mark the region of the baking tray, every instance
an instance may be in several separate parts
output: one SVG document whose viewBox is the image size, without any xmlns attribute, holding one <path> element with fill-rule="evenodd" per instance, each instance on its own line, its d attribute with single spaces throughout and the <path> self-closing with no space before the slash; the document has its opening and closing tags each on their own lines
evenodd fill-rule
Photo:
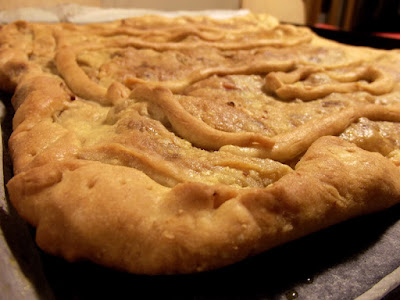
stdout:
<svg viewBox="0 0 400 300">
<path fill-rule="evenodd" d="M 343 300 L 350 299 L 368 300 L 377 299 L 391 300 L 400 299 L 400 204 L 386 211 L 354 219 L 321 231 L 279 247 L 231 266 L 214 271 L 190 275 L 152 276 L 135 275 L 117 271 L 87 262 L 69 263 L 60 258 L 54 257 L 43 252 L 34 243 L 35 230 L 23 221 L 16 213 L 10 204 L 5 190 L 1 186 L 0 212 L 0 299 L 94 299 L 98 298 L 179 299 L 321 299 Z M 13 110 L 10 104 L 10 94 L 0 94 L 6 113 L 2 121 L 4 183 L 12 177 L 11 164 L 7 149 L 7 141 L 10 134 Z M 332 38 L 342 41 L 340 36 L 352 34 L 337 32 Z M 364 45 L 379 47 L 380 44 L 370 45 L 371 40 L 367 38 Z M 359 34 L 356 41 L 360 45 Z"/>
</svg>

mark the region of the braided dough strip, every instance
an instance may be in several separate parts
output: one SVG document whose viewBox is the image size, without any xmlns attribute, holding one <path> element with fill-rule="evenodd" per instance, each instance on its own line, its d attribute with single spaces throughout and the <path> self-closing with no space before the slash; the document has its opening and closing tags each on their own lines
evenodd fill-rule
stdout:
<svg viewBox="0 0 400 300">
<path fill-rule="evenodd" d="M 210 150 L 217 150 L 223 146 L 229 144 L 240 146 L 248 146 L 254 143 L 258 143 L 263 147 L 269 148 L 273 146 L 274 142 L 269 138 L 261 134 L 253 133 L 234 133 L 217 130 L 205 124 L 205 123 L 189 114 L 174 98 L 172 92 L 168 89 L 156 85 L 156 86 L 152 88 L 147 85 L 140 85 L 132 91 L 131 97 L 137 98 L 141 100 L 156 102 L 163 110 L 166 114 L 175 132 L 188 140 L 195 146 Z"/>
<path fill-rule="evenodd" d="M 109 105 L 110 101 L 107 97 L 107 88 L 100 85 L 91 80 L 79 66 L 76 60 L 76 55 L 74 50 L 70 48 L 64 48 L 57 51 L 55 58 L 55 62 L 58 70 L 67 84 L 72 90 L 75 94 L 86 99 L 90 99 L 98 102 L 105 105 Z"/>
<path fill-rule="evenodd" d="M 352 123 L 362 117 L 377 121 L 383 121 L 400 122 L 400 105 L 385 106 L 375 105 L 371 105 L 348 107 L 337 113 L 316 119 L 310 121 L 289 132 L 278 135 L 270 139 L 275 145 L 270 149 L 257 146 L 251 149 L 243 149 L 229 145 L 222 147 L 221 150 L 231 152 L 240 155 L 249 155 L 262 158 L 268 158 L 283 162 L 288 161 L 298 156 L 303 153 L 318 139 L 323 136 L 336 135 L 341 133 Z"/>
<path fill-rule="evenodd" d="M 240 41 L 227 41 L 221 42 L 207 41 L 186 42 L 182 43 L 170 42 L 163 42 L 159 43 L 148 41 L 134 37 L 125 37 L 121 39 L 114 39 L 111 41 L 106 41 L 104 46 L 108 47 L 112 46 L 123 47 L 147 48 L 160 51 L 171 50 L 177 50 L 188 49 L 206 46 L 212 47 L 223 50 L 228 50 L 249 49 L 268 46 L 275 47 L 288 47 L 311 42 L 312 36 L 308 30 L 304 28 L 296 28 L 290 25 L 280 25 L 273 29 L 285 32 L 278 37 L 265 39 L 261 38 L 244 43 Z M 289 33 L 290 39 L 285 39 L 285 33 Z"/>
<path fill-rule="evenodd" d="M 224 33 L 212 27 L 203 25 L 193 25 L 187 28 L 182 28 L 181 26 L 161 28 L 154 30 L 145 29 L 121 28 L 112 29 L 105 31 L 100 29 L 97 34 L 104 37 L 119 35 L 136 36 L 145 39 L 150 39 L 153 37 L 158 37 L 163 38 L 168 41 L 176 42 L 182 40 L 188 36 L 196 36 L 206 41 L 218 41 L 223 39 L 225 35 Z"/>
<path fill-rule="evenodd" d="M 248 74 L 268 73 L 275 71 L 283 71 L 293 69 L 295 62 L 291 60 L 288 61 L 281 61 L 277 62 L 271 61 L 259 62 L 252 64 L 240 66 L 230 67 L 217 67 L 207 68 L 195 71 L 188 75 L 185 79 L 173 81 L 153 82 L 146 81 L 136 78 L 128 77 L 125 82 L 125 85 L 130 88 L 132 88 L 138 83 L 148 83 L 153 85 L 156 84 L 160 86 L 168 88 L 171 92 L 179 94 L 179 93 L 183 93 L 186 88 L 190 85 L 209 77 L 213 75 Z"/>
<path fill-rule="evenodd" d="M 307 78 L 311 74 L 325 71 L 321 68 L 305 66 L 289 73 L 280 73 L 270 72 L 265 78 L 265 88 L 279 96 L 281 99 L 290 100 L 297 98 L 307 101 L 313 100 L 324 97 L 332 93 L 348 93 L 360 91 L 366 91 L 373 95 L 381 95 L 389 92 L 393 89 L 394 83 L 393 77 L 389 74 L 371 66 L 360 68 L 355 72 L 350 74 L 340 74 L 330 71 L 325 74 L 339 82 L 335 83 L 324 84 L 310 87 L 303 84 L 298 84 L 300 80 Z M 368 82 L 351 82 L 364 80 Z"/>
</svg>

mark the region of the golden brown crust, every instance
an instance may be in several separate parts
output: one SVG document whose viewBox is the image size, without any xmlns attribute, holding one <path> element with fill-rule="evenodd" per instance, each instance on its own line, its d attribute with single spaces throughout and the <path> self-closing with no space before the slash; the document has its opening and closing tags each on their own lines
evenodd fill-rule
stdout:
<svg viewBox="0 0 400 300">
<path fill-rule="evenodd" d="M 2 89 L 14 92 L 12 103 L 16 110 L 13 122 L 14 131 L 9 141 L 15 176 L 7 184 L 10 198 L 20 215 L 37 228 L 36 242 L 44 250 L 72 261 L 88 259 L 104 265 L 135 273 L 154 274 L 191 273 L 222 267 L 289 241 L 356 216 L 384 209 L 400 202 L 400 124 L 400 52 L 346 46 L 319 38 L 305 28 L 279 24 L 274 18 L 264 15 L 248 15 L 226 20 L 215 20 L 205 17 L 168 18 L 148 16 L 102 24 L 85 25 L 16 23 L 3 26 L 0 33 L 0 83 Z"/>
<path fill-rule="evenodd" d="M 148 274 L 196 272 L 223 266 L 352 217 L 389 207 L 400 200 L 399 172 L 396 166 L 378 154 L 368 152 L 334 137 L 327 137 L 317 141 L 298 164 L 296 170 L 264 189 L 240 189 L 218 185 L 214 186 L 189 182 L 179 184 L 171 189 L 160 186 L 136 169 L 73 160 L 45 165 L 18 174 L 8 185 L 12 201 L 21 215 L 37 228 L 37 242 L 44 250 L 72 261 L 79 259 L 90 259 L 106 265 L 134 272 Z M 347 184 L 342 184 L 345 177 Z"/>
</svg>

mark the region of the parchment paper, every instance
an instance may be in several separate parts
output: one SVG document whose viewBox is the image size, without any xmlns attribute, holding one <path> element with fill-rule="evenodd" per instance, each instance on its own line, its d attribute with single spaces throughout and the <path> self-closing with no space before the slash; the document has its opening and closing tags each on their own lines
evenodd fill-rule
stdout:
<svg viewBox="0 0 400 300">
<path fill-rule="evenodd" d="M 392 300 L 400 298 L 400 204 L 386 211 L 346 222 L 277 248 L 234 265 L 216 271 L 191 275 L 169 276 L 139 276 L 116 271 L 92 264 L 88 262 L 70 263 L 42 252 L 34 243 L 34 229 L 29 226 L 18 216 L 9 203 L 3 185 L 0 190 L 0 299 L 76 299 L 113 298 L 182 299 L 320 299 L 344 300 L 349 299 L 367 300 L 378 299 Z M 35 21 L 56 22 L 60 21 L 81 23 L 110 21 L 117 18 L 139 15 L 150 11 L 129 9 L 104 9 L 71 5 L 41 9 L 33 8 L 0 12 L 0 22 L 5 23 L 20 19 Z M 4 183 L 11 177 L 11 163 L 7 151 L 6 142 L 11 131 L 11 119 L 13 111 L 9 103 L 11 95 L 1 94 L 1 98 L 6 106 L 6 113 L 2 123 L 3 135 L 3 155 Z M 247 11 L 225 11 L 189 12 L 193 14 L 207 14 L 216 17 L 225 17 L 248 12 Z M 169 15 L 186 14 L 186 12 L 149 12 Z"/>
</svg>

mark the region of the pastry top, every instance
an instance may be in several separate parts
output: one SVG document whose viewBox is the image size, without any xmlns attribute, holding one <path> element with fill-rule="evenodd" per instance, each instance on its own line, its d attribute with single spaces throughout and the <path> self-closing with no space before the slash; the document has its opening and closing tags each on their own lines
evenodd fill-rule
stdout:
<svg viewBox="0 0 400 300">
<path fill-rule="evenodd" d="M 136 273 L 152 274 L 197 272 L 224 266 L 355 216 L 387 208 L 400 202 L 400 124 L 400 52 L 349 46 L 320 38 L 306 28 L 281 24 L 270 15 L 248 15 L 219 21 L 206 17 L 177 17 L 145 16 L 108 23 L 87 25 L 26 23 L 22 21 L 2 26 L 0 32 L 0 88 L 14 94 L 12 100 L 15 111 L 13 122 L 14 131 L 9 142 L 15 175 L 7 185 L 12 202 L 21 216 L 37 228 L 37 244 L 45 250 L 70 260 L 89 259 L 104 265 Z"/>
</svg>

